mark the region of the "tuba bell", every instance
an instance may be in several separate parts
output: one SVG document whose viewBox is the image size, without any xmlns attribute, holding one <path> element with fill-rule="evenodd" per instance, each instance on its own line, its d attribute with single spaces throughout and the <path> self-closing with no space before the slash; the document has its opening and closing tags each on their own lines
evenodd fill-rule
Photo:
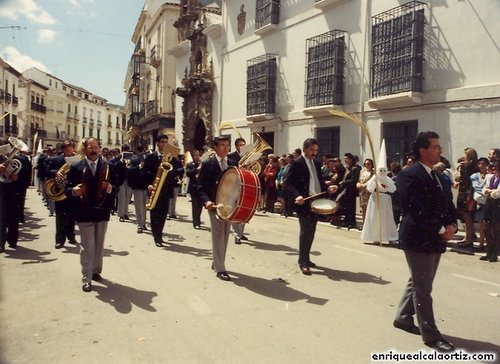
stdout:
<svg viewBox="0 0 500 364">
<path fill-rule="evenodd" d="M 241 158 L 239 162 L 239 167 L 245 169 L 249 170 L 258 175 L 261 173 L 262 167 L 257 159 L 263 154 L 261 153 L 265 151 L 273 148 L 257 133 L 255 133 L 256 139 L 251 150 L 244 154 Z"/>
<path fill-rule="evenodd" d="M 21 140 L 11 136 L 8 140 L 12 147 L 9 153 L 5 155 L 5 159 L 3 163 L 6 167 L 5 171 L 0 177 L 0 182 L 7 183 L 11 182 L 10 178 L 13 174 L 17 174 L 21 170 L 22 166 L 21 162 L 17 159 L 13 159 L 20 151 L 25 152 L 29 150 L 29 147 Z"/>
<path fill-rule="evenodd" d="M 72 163 L 81 160 L 81 157 L 79 155 L 71 157 L 65 157 L 65 164 L 58 169 L 56 176 L 62 173 L 63 177 L 62 179 L 56 178 L 48 179 L 45 184 L 46 193 L 48 197 L 52 200 L 57 202 L 62 201 L 66 199 L 65 190 L 66 177 L 70 169 Z"/>
</svg>

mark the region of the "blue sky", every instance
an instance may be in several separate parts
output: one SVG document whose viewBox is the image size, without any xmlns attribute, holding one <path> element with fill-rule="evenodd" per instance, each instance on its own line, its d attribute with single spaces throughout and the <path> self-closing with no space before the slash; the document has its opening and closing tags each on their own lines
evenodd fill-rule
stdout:
<svg viewBox="0 0 500 364">
<path fill-rule="evenodd" d="M 125 100 L 123 86 L 128 63 L 134 48 L 131 38 L 145 0 L 0 0 L 0 56 L 20 72 L 34 66 L 71 84 L 82 87 L 95 94 L 105 98 L 111 103 L 123 105 Z M 9 26 L 18 26 L 22 29 L 2 28 Z"/>
</svg>

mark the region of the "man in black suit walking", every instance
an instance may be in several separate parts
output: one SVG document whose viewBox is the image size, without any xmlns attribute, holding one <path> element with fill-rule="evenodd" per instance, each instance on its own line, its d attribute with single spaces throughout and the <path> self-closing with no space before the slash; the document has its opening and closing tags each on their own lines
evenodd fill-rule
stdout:
<svg viewBox="0 0 500 364">
<path fill-rule="evenodd" d="M 158 195 L 158 200 L 155 207 L 150 210 L 151 229 L 156 247 L 162 247 L 165 242 L 162 237 L 164 227 L 168 212 L 169 205 L 169 201 L 173 196 L 174 185 L 176 185 L 177 177 L 183 173 L 183 167 L 177 158 L 173 157 L 167 162 L 172 165 L 172 170 L 169 171 L 161 189 L 154 192 Z M 148 184 L 148 192 L 151 193 L 154 187 L 153 184 L 164 155 L 164 149 L 168 141 L 168 136 L 159 134 L 156 140 L 156 151 L 147 155 L 144 161 L 143 172 L 145 180 Z"/>
<path fill-rule="evenodd" d="M 449 352 L 454 351 L 454 346 L 443 339 L 435 323 L 433 311 L 431 294 L 433 282 L 439 263 L 441 255 L 446 249 L 446 241 L 452 239 L 456 230 L 456 214 L 452 199 L 452 194 L 442 178 L 432 170 L 433 165 L 440 161 L 441 151 L 438 134 L 431 131 L 418 133 L 412 149 L 419 162 L 402 170 L 395 183 L 400 196 L 402 216 L 399 232 L 400 247 L 404 252 L 411 276 L 405 289 L 395 317 L 394 326 L 405 331 L 422 336 L 424 343 L 438 351 Z M 418 327 L 413 322 L 413 315 L 416 315 Z"/>
<path fill-rule="evenodd" d="M 314 195 L 326 190 L 327 186 L 321 177 L 321 166 L 319 162 L 315 160 L 320 146 L 315 138 L 307 138 L 303 144 L 303 153 L 291 162 L 289 170 L 283 183 L 291 201 L 295 201 L 295 209 L 298 215 L 300 227 L 299 246 L 299 255 L 298 264 L 303 274 L 307 275 L 311 275 L 310 268 L 317 266 L 310 259 L 310 252 L 314 238 L 318 217 L 311 209 L 310 202 L 304 200 L 305 197 Z M 327 191 L 334 192 L 336 187 L 332 186 Z"/>
<path fill-rule="evenodd" d="M 113 201 L 113 195 L 118 192 L 118 182 L 112 167 L 100 155 L 100 146 L 97 139 L 90 137 L 83 144 L 84 151 L 86 158 L 79 162 L 73 163 L 67 176 L 66 187 L 66 195 L 72 199 L 75 206 L 75 218 L 80 230 L 81 242 L 80 260 L 82 267 L 82 291 L 91 292 L 91 280 L 98 281 L 102 279 L 101 275 L 103 264 L 103 249 L 104 241 Z"/>
<path fill-rule="evenodd" d="M 230 222 L 219 220 L 216 215 L 216 211 L 215 202 L 218 183 L 221 176 L 228 166 L 236 166 L 235 162 L 227 158 L 230 146 L 229 139 L 224 137 L 220 137 L 214 139 L 214 145 L 215 155 L 202 163 L 198 181 L 201 201 L 208 212 L 211 224 L 212 245 L 213 255 L 213 268 L 217 273 L 218 278 L 225 281 L 229 281 L 230 277 L 227 272 L 225 266 L 225 260 L 231 224 Z"/>
</svg>

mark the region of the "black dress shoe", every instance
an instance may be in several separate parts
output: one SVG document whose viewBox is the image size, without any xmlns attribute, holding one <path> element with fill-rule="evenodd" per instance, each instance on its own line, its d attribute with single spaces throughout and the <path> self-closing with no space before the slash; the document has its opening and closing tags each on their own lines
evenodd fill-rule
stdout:
<svg viewBox="0 0 500 364">
<path fill-rule="evenodd" d="M 124 217 L 120 217 L 119 220 L 121 222 L 125 222 L 125 221 Z"/>
<path fill-rule="evenodd" d="M 142 234 L 143 233 L 143 229 L 139 227 L 137 230 L 138 235 L 139 234 Z"/>
<path fill-rule="evenodd" d="M 241 243 L 241 238 L 236 237 L 235 240 L 235 244 L 240 245 Z"/>
<path fill-rule="evenodd" d="M 496 257 L 491 256 L 488 260 L 490 262 L 496 262 L 498 261 L 498 257 L 494 256 Z"/>
<path fill-rule="evenodd" d="M 163 247 L 163 241 L 161 240 L 155 240 L 155 245 L 158 247 Z"/>
<path fill-rule="evenodd" d="M 224 281 L 230 281 L 231 279 L 227 272 L 223 271 L 224 272 L 218 272 L 216 276 L 220 279 Z"/>
<path fill-rule="evenodd" d="M 199 230 L 201 229 L 201 226 L 199 225 L 194 225 L 194 229 Z"/>
<path fill-rule="evenodd" d="M 399 329 L 403 330 L 412 334 L 419 335 L 421 334 L 420 331 L 419 327 L 413 324 L 404 324 L 397 321 L 393 321 L 393 326 Z"/>
<path fill-rule="evenodd" d="M 311 275 L 311 272 L 309 266 L 305 265 L 301 265 L 303 266 L 300 266 L 301 272 L 305 275 Z"/>
<path fill-rule="evenodd" d="M 240 239 L 244 241 L 248 241 L 248 237 L 244 235 L 242 235 Z"/>
<path fill-rule="evenodd" d="M 102 276 L 98 273 L 94 273 L 92 276 L 92 280 L 97 281 L 98 281 L 102 280 Z"/>
<path fill-rule="evenodd" d="M 68 243 L 73 245 L 77 245 L 79 243 L 74 239 L 70 239 L 68 242 Z"/>
<path fill-rule="evenodd" d="M 314 262 L 310 261 L 309 260 L 308 265 L 310 268 L 316 268 L 317 266 Z"/>
<path fill-rule="evenodd" d="M 455 346 L 442 338 L 431 342 L 426 342 L 425 344 L 430 347 L 439 352 L 445 352 L 443 353 L 452 352 L 455 350 Z"/>
<path fill-rule="evenodd" d="M 124 215 L 124 219 L 126 220 L 130 220 L 129 216 L 128 215 Z"/>
<path fill-rule="evenodd" d="M 17 243 L 8 243 L 9 247 L 15 249 L 17 248 Z"/>
<path fill-rule="evenodd" d="M 59 249 L 63 248 L 64 244 L 65 243 L 58 243 L 56 244 L 55 245 L 55 249 Z"/>
<path fill-rule="evenodd" d="M 487 255 L 480 257 L 479 260 L 483 261 L 487 261 L 491 258 Z"/>
<path fill-rule="evenodd" d="M 91 285 L 91 283 L 89 282 L 84 282 L 82 286 L 82 290 L 85 292 L 90 292 L 92 290 Z"/>
</svg>

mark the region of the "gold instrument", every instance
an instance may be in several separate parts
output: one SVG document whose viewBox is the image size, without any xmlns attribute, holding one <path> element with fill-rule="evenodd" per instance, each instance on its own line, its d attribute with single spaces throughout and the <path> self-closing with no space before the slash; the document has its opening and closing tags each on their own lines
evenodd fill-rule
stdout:
<svg viewBox="0 0 500 364">
<path fill-rule="evenodd" d="M 268 150 L 273 148 L 257 133 L 255 133 L 256 139 L 253 144 L 252 149 L 244 154 L 241 158 L 239 162 L 239 167 L 246 169 L 251 171 L 257 175 L 259 175 L 262 169 L 262 167 L 258 159 L 259 159 L 263 151 Z"/>
<path fill-rule="evenodd" d="M 150 192 L 149 198 L 146 204 L 146 209 L 150 210 L 154 209 L 158 200 L 162 187 L 166 180 L 168 174 L 173 168 L 172 164 L 170 163 L 173 157 L 178 155 L 180 150 L 174 146 L 170 144 L 166 144 L 163 153 L 163 157 L 158 168 L 155 178 L 153 182 L 153 188 Z"/>
<path fill-rule="evenodd" d="M 57 202 L 62 201 L 66 199 L 65 190 L 66 177 L 70 169 L 72 163 L 81 160 L 81 157 L 79 155 L 71 157 L 66 157 L 65 160 L 66 163 L 60 167 L 56 174 L 56 178 L 48 179 L 45 184 L 46 192 L 47 196 L 52 200 Z M 60 174 L 64 175 L 62 179 L 57 177 Z"/>
<path fill-rule="evenodd" d="M 14 158 L 20 151 L 25 152 L 29 151 L 29 147 L 21 140 L 11 136 L 8 139 L 12 147 L 9 152 L 5 155 L 5 159 L 2 163 L 6 166 L 6 170 L 0 177 L 0 182 L 7 183 L 11 182 L 10 177 L 14 174 L 18 174 L 22 168 L 22 164 L 19 160 Z"/>
</svg>

